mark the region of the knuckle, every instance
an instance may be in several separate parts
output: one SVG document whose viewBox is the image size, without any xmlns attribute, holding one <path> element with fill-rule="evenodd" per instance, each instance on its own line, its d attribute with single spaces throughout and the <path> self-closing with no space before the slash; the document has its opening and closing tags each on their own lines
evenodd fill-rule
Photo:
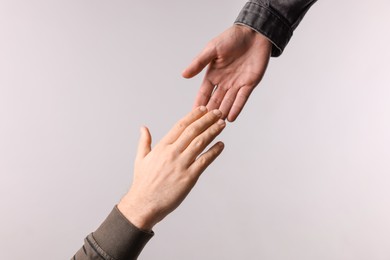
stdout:
<svg viewBox="0 0 390 260">
<path fill-rule="evenodd" d="M 210 136 L 212 137 L 218 134 L 220 130 L 219 128 L 215 127 L 211 127 L 209 133 L 210 131 Z"/>
<path fill-rule="evenodd" d="M 186 140 L 183 142 L 187 143 L 188 142 L 192 142 L 194 138 L 194 134 L 195 135 L 193 130 L 187 129 L 183 135 L 183 137 L 184 139 L 182 140 Z"/>
<path fill-rule="evenodd" d="M 177 157 L 179 152 L 178 151 L 176 146 L 170 145 L 172 146 L 169 146 L 166 153 L 164 157 L 167 161 L 172 161 Z"/>
<path fill-rule="evenodd" d="M 204 89 L 200 89 L 199 92 L 200 95 L 207 98 L 211 98 L 210 97 L 212 93 L 211 92 Z"/>
<path fill-rule="evenodd" d="M 234 103 L 235 99 L 236 98 L 230 97 L 226 97 L 228 98 L 225 98 L 226 103 L 230 105 Z"/>
<path fill-rule="evenodd" d="M 195 125 L 193 125 L 187 129 L 187 135 L 190 136 L 196 136 L 199 130 L 199 126 Z"/>
<path fill-rule="evenodd" d="M 199 163 L 201 166 L 205 166 L 206 165 L 208 160 L 207 159 L 205 156 L 203 156 L 198 159 Z"/>
<path fill-rule="evenodd" d="M 189 127 L 186 131 L 186 135 L 190 137 L 194 135 L 195 134 L 195 130 L 192 126 L 190 129 Z"/>
<path fill-rule="evenodd" d="M 221 103 L 221 99 L 214 96 L 212 96 L 210 100 L 211 103 L 218 105 Z"/>
<path fill-rule="evenodd" d="M 218 130 L 216 126 L 214 125 L 210 126 L 205 132 L 203 137 L 205 140 L 209 140 L 214 137 L 217 133 Z"/>
<path fill-rule="evenodd" d="M 177 127 L 178 129 L 182 129 L 186 127 L 186 125 L 185 121 L 182 120 L 178 122 Z"/>
<path fill-rule="evenodd" d="M 196 141 L 195 144 L 196 147 L 202 147 L 205 143 L 205 141 L 201 139 L 200 139 Z"/>
</svg>

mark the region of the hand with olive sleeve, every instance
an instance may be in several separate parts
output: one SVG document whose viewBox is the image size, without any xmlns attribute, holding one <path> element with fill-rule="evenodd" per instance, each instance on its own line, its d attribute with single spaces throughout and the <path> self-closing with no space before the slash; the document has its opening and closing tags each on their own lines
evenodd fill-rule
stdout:
<svg viewBox="0 0 390 260">
<path fill-rule="evenodd" d="M 135 163 L 133 182 L 129 191 L 122 199 L 118 205 L 118 208 L 129 221 L 139 228 L 145 230 L 151 230 L 155 224 L 159 222 L 179 206 L 194 186 L 202 173 L 219 155 L 222 151 L 224 147 L 223 142 L 217 142 L 207 151 L 203 152 L 208 145 L 221 133 L 226 124 L 221 118 L 222 114 L 219 110 L 207 111 L 206 107 L 198 107 L 192 111 L 177 123 L 161 141 L 152 149 L 151 146 L 151 136 L 148 129 L 144 126 L 141 130 L 141 135 Z"/>
</svg>

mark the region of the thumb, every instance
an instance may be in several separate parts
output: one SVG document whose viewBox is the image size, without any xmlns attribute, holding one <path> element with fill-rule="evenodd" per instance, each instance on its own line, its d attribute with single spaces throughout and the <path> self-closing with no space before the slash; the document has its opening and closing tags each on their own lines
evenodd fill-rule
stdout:
<svg viewBox="0 0 390 260">
<path fill-rule="evenodd" d="M 148 128 L 144 126 L 140 128 L 141 134 L 139 141 L 136 159 L 141 159 L 145 157 L 151 150 L 151 146 L 152 138 Z"/>
<path fill-rule="evenodd" d="M 209 43 L 203 50 L 191 63 L 182 73 L 183 78 L 191 78 L 201 72 L 212 60 L 216 58 L 216 50 L 214 44 Z"/>
</svg>

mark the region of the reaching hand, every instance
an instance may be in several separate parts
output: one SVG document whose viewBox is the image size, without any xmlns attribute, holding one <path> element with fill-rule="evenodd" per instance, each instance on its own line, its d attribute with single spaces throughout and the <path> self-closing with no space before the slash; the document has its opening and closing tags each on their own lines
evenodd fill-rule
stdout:
<svg viewBox="0 0 390 260">
<path fill-rule="evenodd" d="M 180 205 L 193 187 L 202 173 L 222 151 L 224 146 L 222 142 L 218 142 L 212 146 L 209 150 L 201 154 L 206 147 L 212 142 L 214 138 L 222 132 L 226 124 L 221 118 L 222 113 L 218 110 L 207 112 L 206 107 L 199 107 L 191 112 L 176 124 L 166 136 L 151 150 L 151 136 L 147 128 L 142 128 L 137 155 L 135 162 L 133 183 L 129 191 L 124 197 L 118 205 L 119 210 L 136 226 L 142 229 L 149 230 L 171 212 Z"/>
<path fill-rule="evenodd" d="M 190 78 L 196 75 L 203 70 L 206 65 L 209 65 L 205 76 L 196 98 L 194 107 L 205 105 L 209 110 L 218 109 L 223 113 L 223 118 L 227 118 L 230 122 L 234 121 L 239 115 L 251 93 L 263 77 L 269 60 L 272 46 L 271 42 L 261 34 L 254 31 L 248 27 L 239 25 L 234 25 L 214 39 L 210 41 L 204 49 L 182 73 L 183 77 Z"/>
</svg>

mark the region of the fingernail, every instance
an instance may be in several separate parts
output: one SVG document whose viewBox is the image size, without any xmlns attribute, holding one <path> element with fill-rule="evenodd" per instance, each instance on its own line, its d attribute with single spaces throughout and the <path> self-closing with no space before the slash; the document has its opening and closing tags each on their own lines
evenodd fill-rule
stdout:
<svg viewBox="0 0 390 260">
<path fill-rule="evenodd" d="M 213 113 L 218 116 L 221 116 L 222 114 L 222 112 L 220 110 L 216 109 L 212 111 L 214 112 Z"/>
<path fill-rule="evenodd" d="M 208 109 L 204 106 L 200 106 L 199 109 L 199 110 L 203 112 L 207 110 Z"/>
<path fill-rule="evenodd" d="M 225 125 L 225 121 L 221 119 L 219 119 L 217 123 L 218 124 L 222 126 Z"/>
</svg>

